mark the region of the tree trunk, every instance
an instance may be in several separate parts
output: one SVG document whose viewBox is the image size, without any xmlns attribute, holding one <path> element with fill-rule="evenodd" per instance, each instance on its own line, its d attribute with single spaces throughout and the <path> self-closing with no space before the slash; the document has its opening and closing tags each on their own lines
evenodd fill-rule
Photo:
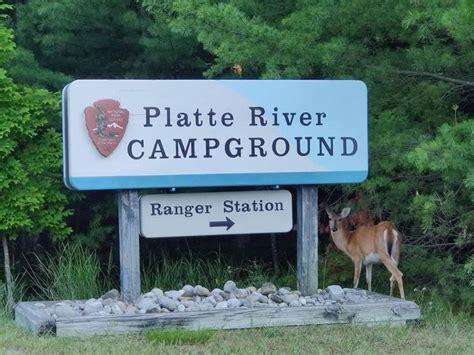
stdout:
<svg viewBox="0 0 474 355">
<path fill-rule="evenodd" d="M 4 258 L 4 265 L 6 281 L 7 293 L 7 302 L 6 306 L 8 311 L 10 311 L 13 309 L 14 303 L 13 293 L 14 285 L 13 279 L 10 266 L 9 251 L 8 247 L 7 238 L 4 236 L 2 236 L 2 242 Z"/>
</svg>

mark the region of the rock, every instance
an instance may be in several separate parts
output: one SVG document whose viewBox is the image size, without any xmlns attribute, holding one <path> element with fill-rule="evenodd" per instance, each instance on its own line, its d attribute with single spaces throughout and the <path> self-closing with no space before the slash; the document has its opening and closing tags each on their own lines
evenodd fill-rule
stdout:
<svg viewBox="0 0 474 355">
<path fill-rule="evenodd" d="M 120 298 L 120 293 L 117 289 L 113 289 L 107 292 L 103 295 L 101 297 L 103 300 L 110 299 L 116 300 Z"/>
<path fill-rule="evenodd" d="M 262 296 L 259 292 L 255 291 L 256 292 L 252 292 L 247 298 L 247 300 L 251 302 L 251 303 L 255 303 L 259 301 L 260 297 Z"/>
<path fill-rule="evenodd" d="M 242 299 L 247 297 L 249 293 L 246 289 L 237 289 L 234 293 L 235 297 L 239 299 Z"/>
<path fill-rule="evenodd" d="M 97 311 L 103 308 L 103 305 L 101 301 L 93 298 L 88 300 L 84 304 L 93 308 Z"/>
<path fill-rule="evenodd" d="M 289 307 L 297 307 L 301 306 L 301 304 L 299 300 L 294 300 L 289 303 Z"/>
<path fill-rule="evenodd" d="M 294 301 L 299 301 L 299 295 L 290 293 L 286 295 L 282 295 L 281 298 L 285 303 L 289 304 Z"/>
<path fill-rule="evenodd" d="M 215 295 L 216 294 L 221 294 L 221 295 L 226 292 L 224 292 L 224 291 L 218 288 L 216 288 L 212 290 L 211 293 L 211 294 Z"/>
<path fill-rule="evenodd" d="M 116 315 L 120 315 L 124 314 L 124 312 L 121 307 L 117 304 L 116 304 L 114 305 L 113 305 L 111 309 L 112 313 L 112 314 Z"/>
<path fill-rule="evenodd" d="M 227 309 L 228 307 L 228 301 L 221 301 L 223 302 L 219 302 L 215 307 L 215 309 Z"/>
<path fill-rule="evenodd" d="M 43 303 L 36 303 L 33 305 L 37 308 L 46 308 L 46 305 Z"/>
<path fill-rule="evenodd" d="M 220 294 L 212 294 L 212 297 L 217 301 L 215 302 L 220 302 L 225 300 L 223 296 Z"/>
<path fill-rule="evenodd" d="M 299 301 L 302 306 L 305 306 L 307 304 L 307 300 L 303 297 L 301 297 L 300 296 Z"/>
<path fill-rule="evenodd" d="M 75 310 L 73 306 L 69 304 L 59 304 L 54 307 L 54 311 L 53 315 L 60 318 L 65 317 L 74 317 L 79 315 L 79 312 Z"/>
<path fill-rule="evenodd" d="M 153 308 L 157 306 L 157 305 L 152 298 L 146 297 L 140 296 L 135 303 L 138 309 L 142 310 L 146 310 L 144 311 L 147 312 Z"/>
<path fill-rule="evenodd" d="M 152 300 L 157 300 L 158 296 L 153 292 L 152 293 L 151 291 L 146 293 L 141 297 L 147 298 L 154 299 Z"/>
<path fill-rule="evenodd" d="M 279 304 L 280 303 L 284 302 L 282 298 L 277 294 L 270 294 L 269 297 L 270 300 L 274 302 Z"/>
<path fill-rule="evenodd" d="M 123 313 L 125 313 L 127 309 L 127 305 L 124 302 L 119 300 L 119 301 L 116 302 L 116 304 L 120 309 Z"/>
<path fill-rule="evenodd" d="M 193 294 L 203 297 L 207 297 L 210 293 L 210 291 L 206 288 L 200 285 L 197 285 L 194 289 Z"/>
<path fill-rule="evenodd" d="M 231 293 L 235 293 L 238 289 L 235 282 L 230 280 L 224 284 L 224 289 L 223 287 L 224 292 Z"/>
<path fill-rule="evenodd" d="M 270 294 L 271 293 L 275 293 L 277 292 L 277 288 L 276 287 L 273 283 L 267 282 L 266 282 L 261 286 L 260 291 L 260 293 L 265 296 Z"/>
<path fill-rule="evenodd" d="M 193 304 L 188 307 L 187 307 L 185 311 L 188 312 L 195 312 L 200 311 L 200 306 L 197 304 L 193 303 Z"/>
<path fill-rule="evenodd" d="M 253 293 L 251 292 L 256 292 L 257 290 L 258 289 L 252 286 L 248 287 L 247 286 L 246 290 L 248 293 L 249 294 Z"/>
<path fill-rule="evenodd" d="M 131 314 L 135 314 L 139 312 L 137 311 L 139 311 L 137 307 L 133 305 L 127 305 L 127 307 L 125 313 L 125 314 L 129 315 Z"/>
<path fill-rule="evenodd" d="M 160 297 L 164 295 L 163 291 L 161 289 L 157 288 L 153 288 L 150 292 L 154 293 L 157 296 L 155 297 Z"/>
<path fill-rule="evenodd" d="M 174 300 L 178 300 L 184 293 L 184 291 L 183 290 L 175 291 L 177 290 L 172 290 L 164 293 L 165 296 Z"/>
<path fill-rule="evenodd" d="M 193 295 L 194 287 L 190 285 L 186 285 L 181 289 L 184 291 L 182 296 L 185 297 L 192 297 Z"/>
<path fill-rule="evenodd" d="M 191 300 L 192 301 L 186 301 L 182 303 L 186 308 L 187 308 L 195 304 L 195 302 Z"/>
<path fill-rule="evenodd" d="M 283 287 L 278 290 L 278 294 L 282 295 L 286 295 L 290 293 L 291 290 L 289 289 L 291 288 Z"/>
<path fill-rule="evenodd" d="M 110 305 L 110 306 L 116 303 L 118 301 L 115 299 L 108 298 L 108 299 L 103 300 L 102 303 L 104 306 L 105 307 L 106 305 Z"/>
<path fill-rule="evenodd" d="M 158 297 L 158 302 L 161 307 L 170 310 L 168 311 L 173 311 L 177 308 L 178 304 L 177 301 L 167 297 L 168 296 L 160 296 L 162 297 Z"/>
<path fill-rule="evenodd" d="M 183 304 L 179 304 L 177 308 L 177 311 L 179 312 L 183 312 L 187 309 L 186 308 Z"/>
<path fill-rule="evenodd" d="M 336 300 L 340 298 L 344 297 L 344 290 L 338 285 L 330 285 L 332 286 L 328 286 L 327 289 L 331 298 L 332 299 Z"/>
<path fill-rule="evenodd" d="M 283 303 L 278 304 L 278 307 L 282 308 L 287 307 L 288 307 L 288 304 L 287 304 L 283 302 Z"/>
<path fill-rule="evenodd" d="M 217 303 L 223 300 L 217 301 L 214 295 L 211 295 L 205 299 L 204 302 L 210 303 L 213 307 L 216 306 Z"/>
<path fill-rule="evenodd" d="M 306 298 L 306 303 L 307 305 L 311 305 L 312 306 L 317 304 L 315 303 L 317 303 L 315 299 L 311 298 L 307 299 Z"/>
<path fill-rule="evenodd" d="M 241 306 L 241 301 L 238 299 L 232 299 L 228 301 L 227 300 L 228 308 L 237 308 Z"/>
<path fill-rule="evenodd" d="M 326 302 L 325 298 L 323 297 L 324 296 L 318 295 L 316 299 L 318 303 L 323 304 L 327 303 Z"/>
<path fill-rule="evenodd" d="M 240 300 L 241 304 L 241 308 L 242 307 L 250 308 L 254 306 L 253 305 L 248 299 L 242 299 L 243 300 Z"/>
<path fill-rule="evenodd" d="M 93 314 L 99 311 L 98 310 L 98 309 L 87 304 L 84 304 L 81 308 L 81 314 L 85 316 Z M 102 309 L 101 307 L 100 309 Z"/>
</svg>

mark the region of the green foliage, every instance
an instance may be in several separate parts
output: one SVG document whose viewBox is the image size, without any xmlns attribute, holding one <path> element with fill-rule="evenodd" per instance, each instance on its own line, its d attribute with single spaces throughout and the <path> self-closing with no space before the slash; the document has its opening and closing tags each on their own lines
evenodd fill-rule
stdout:
<svg viewBox="0 0 474 355">
<path fill-rule="evenodd" d="M 48 230 L 57 237 L 66 236 L 71 230 L 65 225 L 65 219 L 70 213 L 65 207 L 66 197 L 60 188 L 60 179 L 62 167 L 61 140 L 60 135 L 49 126 L 50 120 L 57 117 L 58 107 L 58 96 L 41 89 L 33 89 L 16 85 L 8 76 L 4 69 L 0 68 L 0 193 L 2 197 L 0 201 L 0 233 L 10 238 L 14 238 L 23 233 L 39 233 L 44 230 Z M 2 56 L 0 62 L 5 62 L 14 48 L 10 31 L 0 21 L 0 46 L 2 50 Z"/>
<path fill-rule="evenodd" d="M 126 68 L 130 67 L 136 58 L 139 50 L 139 44 L 140 23 L 136 12 L 132 10 L 134 3 L 130 1 L 114 0 L 108 1 L 96 0 L 88 1 L 87 6 L 81 1 L 58 0 L 54 1 L 32 0 L 18 7 L 17 34 L 20 45 L 32 51 L 40 64 L 51 70 L 82 78 L 113 78 L 120 77 Z"/>
<path fill-rule="evenodd" d="M 296 289 L 296 278 L 295 269 L 290 266 L 279 274 L 274 274 L 271 269 L 256 262 L 246 262 L 239 265 L 231 265 L 220 256 L 203 258 L 184 257 L 174 260 L 163 254 L 160 258 L 150 257 L 143 263 L 141 273 L 142 290 L 146 291 L 156 287 L 166 290 L 183 288 L 186 284 L 195 285 L 201 285 L 210 289 L 217 288 L 222 288 L 226 281 L 231 280 L 235 281 L 241 288 L 251 286 L 260 287 L 263 283 L 268 281 L 272 282 L 278 286 L 289 286 Z"/>
<path fill-rule="evenodd" d="M 51 1 L 31 0 L 18 7 L 17 16 L 17 34 L 19 44 L 33 54 L 40 66 L 49 70 L 42 69 L 33 75 L 34 83 L 41 82 L 47 85 L 54 85 L 66 78 L 61 72 L 76 78 L 135 78 L 188 78 L 199 77 L 204 67 L 204 60 L 199 58 L 202 53 L 201 47 L 195 39 L 172 32 L 168 27 L 166 14 L 162 13 L 154 14 L 153 20 L 133 1 L 113 0 L 109 1 L 95 0 L 89 1 L 86 6 L 80 0 L 55 0 Z M 32 69 L 26 64 L 35 62 L 29 54 L 21 53 L 20 60 L 15 67 L 15 78 L 27 80 L 27 73 Z"/>
<path fill-rule="evenodd" d="M 13 299 L 17 302 L 24 300 L 26 296 L 27 292 L 27 284 L 26 280 L 25 275 L 21 274 L 17 274 L 13 280 L 13 287 L 12 291 L 13 295 Z M 6 283 L 0 280 L 0 318 L 4 317 L 7 318 L 12 318 L 12 311 L 13 311 L 10 307 L 8 303 L 8 291 Z"/>
<path fill-rule="evenodd" d="M 38 254 L 33 254 L 32 260 L 28 265 L 28 273 L 32 283 L 32 287 L 40 298 L 50 300 L 79 299 L 97 298 L 112 288 L 111 283 L 112 276 L 110 273 L 111 269 L 110 264 L 105 273 L 95 252 L 87 249 L 78 244 L 66 243 L 61 243 L 54 254 L 46 253 L 43 257 Z"/>
<path fill-rule="evenodd" d="M 33 53 L 26 49 L 19 47 L 15 52 L 14 57 L 7 65 L 7 69 L 11 77 L 15 83 L 32 87 L 41 88 L 45 88 L 52 91 L 60 91 L 67 83 L 72 81 L 72 77 L 67 76 L 61 73 L 54 72 L 51 70 L 41 67 L 35 58 Z"/>
<path fill-rule="evenodd" d="M 153 330 L 145 332 L 145 338 L 153 344 L 161 344 L 182 345 L 205 344 L 214 335 L 215 331 L 207 330 Z"/>
</svg>

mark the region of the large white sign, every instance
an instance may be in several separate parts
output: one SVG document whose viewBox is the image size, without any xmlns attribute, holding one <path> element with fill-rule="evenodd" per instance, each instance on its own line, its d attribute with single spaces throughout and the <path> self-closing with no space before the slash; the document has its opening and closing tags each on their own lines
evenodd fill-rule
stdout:
<svg viewBox="0 0 474 355">
<path fill-rule="evenodd" d="M 286 190 L 268 190 L 261 191 L 218 192 L 210 193 L 190 193 L 143 195 L 140 199 L 140 212 L 141 234 L 145 237 L 153 238 L 164 237 L 239 234 L 289 232 L 292 228 L 292 204 L 291 193 Z"/>
<path fill-rule="evenodd" d="M 361 182 L 366 178 L 368 169 L 367 118 L 367 90 L 365 84 L 359 81 L 268 80 L 79 80 L 71 83 L 63 91 L 64 178 L 67 186 L 78 190 L 247 185 L 290 185 Z"/>
</svg>

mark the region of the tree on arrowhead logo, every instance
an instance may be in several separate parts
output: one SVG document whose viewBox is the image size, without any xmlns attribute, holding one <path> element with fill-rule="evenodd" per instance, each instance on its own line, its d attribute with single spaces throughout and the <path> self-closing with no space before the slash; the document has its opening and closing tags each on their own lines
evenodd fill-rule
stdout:
<svg viewBox="0 0 474 355">
<path fill-rule="evenodd" d="M 110 99 L 104 99 L 95 102 L 90 106 L 85 109 L 85 117 L 87 130 L 92 141 L 99 152 L 105 157 L 109 156 L 116 148 L 122 139 L 127 127 L 129 119 L 129 111 L 123 108 L 120 108 L 120 102 Z"/>
</svg>

